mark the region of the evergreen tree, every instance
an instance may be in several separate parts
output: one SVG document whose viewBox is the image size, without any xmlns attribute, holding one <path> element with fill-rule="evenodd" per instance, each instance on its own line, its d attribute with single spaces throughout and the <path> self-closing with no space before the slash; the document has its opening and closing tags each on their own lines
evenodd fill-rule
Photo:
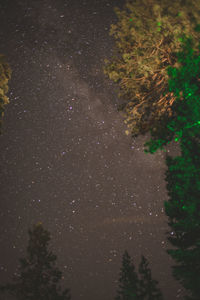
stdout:
<svg viewBox="0 0 200 300">
<path fill-rule="evenodd" d="M 126 250 L 123 256 L 122 265 L 119 282 L 120 282 L 120 289 L 117 296 L 114 300 L 164 300 L 161 293 L 157 286 L 158 282 L 152 279 L 151 275 L 151 271 L 148 267 L 148 262 L 143 255 L 139 267 L 139 278 L 135 270 L 135 267 L 131 261 L 131 258 Z"/>
<path fill-rule="evenodd" d="M 3 286 L 2 285 L 0 289 L 2 293 L 7 292 L 14 296 L 16 300 L 70 300 L 69 289 L 67 289 L 61 292 L 61 287 L 58 285 L 63 273 L 59 271 L 55 266 L 56 256 L 52 252 L 48 251 L 47 247 L 50 240 L 50 235 L 48 231 L 44 230 L 42 224 L 38 222 L 33 228 L 33 230 L 28 230 L 29 236 L 29 243 L 27 249 L 27 257 L 20 259 L 20 275 L 18 278 L 14 278 L 14 283 L 10 283 Z"/>
<path fill-rule="evenodd" d="M 135 268 L 127 251 L 125 250 L 122 261 L 122 266 L 120 274 L 119 284 L 119 288 L 117 298 L 116 296 L 115 300 L 133 300 L 138 299 L 139 294 L 138 287 L 139 282 L 137 274 L 135 271 Z"/>
<path fill-rule="evenodd" d="M 168 142 L 166 137 L 169 131 L 178 136 L 174 140 L 180 140 L 181 155 L 174 158 L 166 155 L 166 162 L 168 169 L 165 174 L 166 178 L 169 200 L 165 202 L 165 212 L 169 219 L 168 225 L 171 227 L 168 233 L 168 239 L 175 249 L 168 249 L 167 251 L 177 263 L 173 268 L 173 275 L 182 285 L 186 289 L 188 293 L 185 299 L 190 300 L 200 300 L 200 175 L 200 125 L 200 86 L 199 82 L 200 74 L 200 56 L 192 48 L 192 39 L 184 37 L 184 42 L 183 51 L 178 53 L 179 60 L 182 64 L 181 69 L 173 68 L 169 68 L 169 74 L 171 78 L 169 81 L 169 89 L 174 92 L 177 98 L 174 104 L 174 109 L 178 117 L 172 119 L 170 123 L 166 124 L 166 130 L 160 139 L 154 139 L 147 143 L 150 145 L 148 152 L 153 153 L 158 149 Z"/>
<path fill-rule="evenodd" d="M 173 268 L 173 275 L 183 286 L 187 290 L 188 294 L 185 299 L 190 300 L 199 300 L 200 294 L 200 175 L 200 143 L 194 138 L 189 138 L 181 140 L 181 148 L 182 156 L 173 158 L 167 155 L 167 163 L 168 169 L 166 173 L 167 190 L 170 197 L 168 202 L 165 202 L 165 210 L 166 214 L 169 218 L 168 224 L 171 229 L 168 233 L 168 239 L 175 249 L 168 249 L 167 251 L 177 263 Z"/>
<path fill-rule="evenodd" d="M 119 8 L 115 7 L 114 10 L 119 20 L 117 24 L 112 24 L 109 35 L 113 35 L 116 40 L 116 46 L 115 53 L 110 63 L 107 59 L 103 60 L 106 64 L 103 71 L 110 79 L 119 84 L 121 92 L 117 95 L 124 98 L 125 102 L 117 108 L 122 111 L 125 118 L 124 122 L 127 124 L 126 134 L 130 133 L 134 136 L 145 133 L 152 129 L 155 135 L 160 129 L 160 123 L 157 123 L 164 118 L 172 117 L 174 113 L 171 108 L 175 100 L 174 94 L 169 92 L 168 87 L 168 75 L 166 71 L 166 66 L 175 66 L 178 64 L 175 52 L 180 48 L 182 35 L 185 34 L 194 38 L 194 48 L 197 48 L 200 37 L 200 33 L 194 29 L 200 24 L 196 23 L 200 19 L 199 0 L 183 0 L 171 1 L 169 6 L 169 0 L 134 0 L 125 4 L 125 9 L 121 12 Z"/>
<path fill-rule="evenodd" d="M 0 55 L 0 133 L 2 133 L 2 119 L 4 115 L 5 107 L 3 107 L 9 103 L 9 99 L 6 95 L 6 94 L 8 91 L 8 81 L 10 80 L 12 72 L 9 65 L 8 64 L 5 59 L 5 56 L 1 54 Z"/>
<path fill-rule="evenodd" d="M 162 300 L 163 298 L 163 297 L 160 290 L 159 290 L 157 286 L 158 282 L 157 281 L 152 279 L 151 272 L 150 268 L 149 270 L 147 259 L 142 255 L 141 261 L 139 267 L 140 281 L 139 279 L 140 293 L 140 299 L 145 300 Z"/>
</svg>

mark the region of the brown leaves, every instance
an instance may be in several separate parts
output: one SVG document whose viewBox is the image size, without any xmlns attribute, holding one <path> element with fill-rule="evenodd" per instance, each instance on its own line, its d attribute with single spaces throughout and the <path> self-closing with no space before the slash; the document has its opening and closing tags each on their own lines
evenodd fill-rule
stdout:
<svg viewBox="0 0 200 300">
<path fill-rule="evenodd" d="M 11 77 L 11 70 L 9 66 L 5 61 L 5 59 L 4 55 L 0 54 L 0 117 L 1 119 L 4 115 L 4 110 L 6 109 L 3 107 L 9 103 L 9 99 L 6 95 L 6 94 L 8 91 L 8 82 Z M 0 134 L 1 132 L 1 128 L 2 120 L 0 120 Z"/>
<path fill-rule="evenodd" d="M 179 36 L 184 32 L 184 28 L 187 27 L 185 33 L 193 33 L 197 44 L 198 40 L 198 34 L 193 31 L 192 23 L 190 26 L 187 18 L 187 14 L 183 15 L 181 19 L 177 21 L 174 16 L 177 12 L 177 5 L 171 5 L 169 13 L 163 13 L 168 7 L 167 1 L 157 6 L 159 9 L 159 16 L 154 13 L 150 8 L 147 11 L 146 6 L 140 4 L 139 0 L 135 3 L 127 5 L 131 15 L 125 11 L 117 10 L 118 14 L 119 22 L 117 26 L 111 27 L 116 30 L 116 35 L 120 41 L 116 43 L 120 50 L 120 53 L 124 59 L 117 58 L 117 61 L 111 64 L 110 73 L 114 71 L 119 74 L 119 81 L 120 89 L 124 91 L 117 96 L 123 96 L 127 101 L 123 109 L 126 113 L 126 119 L 132 128 L 132 132 L 138 132 L 142 128 L 148 129 L 148 124 L 150 126 L 165 114 L 171 115 L 172 111 L 171 107 L 176 99 L 172 93 L 166 93 L 168 86 L 168 75 L 166 69 L 167 66 L 174 66 L 178 64 L 176 55 L 172 54 L 180 48 L 180 41 Z M 153 117 L 148 117 L 146 110 L 146 106 L 152 113 Z M 158 21 L 161 25 L 161 31 L 156 31 Z M 128 102 L 137 99 L 133 105 L 129 106 Z M 187 6 L 181 8 L 183 12 L 189 9 Z M 135 22 L 130 22 L 131 18 Z M 141 123 L 145 121 L 145 126 Z M 147 0 L 140 0 L 146 2 Z M 166 94 L 164 97 L 164 91 Z"/>
</svg>

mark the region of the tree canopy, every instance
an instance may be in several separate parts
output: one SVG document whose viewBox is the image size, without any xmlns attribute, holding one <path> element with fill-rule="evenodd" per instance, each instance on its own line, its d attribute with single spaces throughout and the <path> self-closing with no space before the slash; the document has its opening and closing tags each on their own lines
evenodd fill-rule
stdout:
<svg viewBox="0 0 200 300">
<path fill-rule="evenodd" d="M 200 86 L 199 82 L 200 74 L 200 43 L 198 51 L 194 51 L 192 38 L 185 37 L 183 40 L 183 50 L 177 53 L 178 60 L 182 65 L 178 68 L 168 67 L 169 81 L 169 90 L 174 92 L 176 99 L 173 104 L 173 109 L 176 113 L 177 117 L 171 119 L 161 128 L 159 137 L 155 137 L 145 144 L 149 146 L 147 153 L 153 153 L 171 141 L 174 136 L 176 141 L 180 140 L 181 155 L 174 158 L 166 155 L 166 162 L 168 169 L 165 174 L 166 178 L 169 200 L 165 202 L 165 212 L 169 219 L 168 225 L 171 227 L 168 233 L 168 239 L 175 249 L 168 249 L 167 251 L 177 263 L 173 267 L 173 275 L 183 286 L 187 290 L 188 294 L 185 298 L 187 300 L 198 300 L 200 293 L 200 195 L 200 105 Z M 169 139 L 169 132 L 171 135 Z"/>
<path fill-rule="evenodd" d="M 150 148 L 145 150 L 145 153 L 153 153 L 159 149 L 163 149 L 163 146 L 171 142 L 172 138 L 176 135 L 175 141 L 187 139 L 191 137 L 199 141 L 200 135 L 200 66 L 200 42 L 198 47 L 199 51 L 194 51 L 193 47 L 194 43 L 191 38 L 184 36 L 182 40 L 182 51 L 179 51 L 176 55 L 180 64 L 181 64 L 179 68 L 169 66 L 167 70 L 169 77 L 168 83 L 169 87 L 168 86 L 169 91 L 174 93 L 175 97 L 175 100 L 172 106 L 174 112 L 173 116 L 161 123 L 159 129 L 155 132 L 151 130 L 152 139 L 144 144 Z"/>
<path fill-rule="evenodd" d="M 126 135 L 131 132 L 132 136 L 136 136 L 140 134 L 144 134 L 152 128 L 156 132 L 159 128 L 161 120 L 165 120 L 170 117 L 175 115 L 171 108 L 175 100 L 174 93 L 168 90 L 168 75 L 166 69 L 167 66 L 179 66 L 175 52 L 181 48 L 181 39 L 183 35 L 192 36 L 194 40 L 194 49 L 196 49 L 200 37 L 200 33 L 194 29 L 199 27 L 200 19 L 200 10 L 198 0 L 185 0 L 171 1 L 170 6 L 168 0 L 157 1 L 139 0 L 126 3 L 124 11 L 120 11 L 116 6 L 114 10 L 119 20 L 117 24 L 112 24 L 109 35 L 113 35 L 117 41 L 114 55 L 111 62 L 105 59 L 106 66 L 104 68 L 104 72 L 110 79 L 119 84 L 121 92 L 117 95 L 121 97 L 126 101 L 117 108 L 122 111 L 128 128 Z"/>
</svg>

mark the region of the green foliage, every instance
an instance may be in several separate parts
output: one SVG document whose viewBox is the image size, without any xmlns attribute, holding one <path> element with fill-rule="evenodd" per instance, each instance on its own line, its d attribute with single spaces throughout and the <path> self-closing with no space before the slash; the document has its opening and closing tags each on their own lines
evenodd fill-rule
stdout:
<svg viewBox="0 0 200 300">
<path fill-rule="evenodd" d="M 175 117 L 171 107 L 175 99 L 173 93 L 169 93 L 168 86 L 168 75 L 166 71 L 166 66 L 173 66 L 177 65 L 177 58 L 174 52 L 179 49 L 182 36 L 185 34 L 194 38 L 194 47 L 196 47 L 200 36 L 200 32 L 197 30 L 200 22 L 200 12 L 197 0 L 185 1 L 172 1 L 169 6 L 169 1 L 165 0 L 159 1 L 137 0 L 132 3 L 126 3 L 125 10 L 120 12 L 119 8 L 115 7 L 115 12 L 119 20 L 116 25 L 112 24 L 110 34 L 117 40 L 115 52 L 111 62 L 104 68 L 104 74 L 108 75 L 110 79 L 119 84 L 121 92 L 118 96 L 122 97 L 126 102 L 118 109 L 122 109 L 128 129 L 127 134 L 131 132 L 133 137 L 139 134 L 144 134 L 150 129 L 154 130 L 154 134 L 158 129 L 158 121 L 167 117 Z M 105 63 L 109 62 L 106 58 Z"/>
<path fill-rule="evenodd" d="M 141 261 L 139 267 L 139 272 L 140 278 L 135 271 L 135 268 L 127 251 L 124 252 L 123 258 L 122 265 L 119 282 L 120 282 L 120 289 L 118 292 L 118 296 L 114 300 L 161 300 L 163 299 L 162 295 L 160 291 L 157 287 L 158 282 L 152 279 L 151 275 L 151 271 L 148 266 L 148 262 L 144 256 L 142 256 Z"/>
<path fill-rule="evenodd" d="M 175 248 L 167 251 L 177 263 L 173 268 L 173 275 L 180 282 L 190 295 L 184 299 L 198 300 L 200 293 L 200 199 L 200 148 L 199 139 L 192 137 L 187 137 L 187 139 L 182 139 L 181 148 L 182 156 L 173 158 L 167 156 L 167 163 L 168 169 L 166 173 L 166 177 L 168 194 L 170 198 L 168 202 L 165 202 L 165 210 L 166 214 L 169 218 L 169 225 L 171 228 L 172 235 L 168 231 L 168 239 Z"/>
<path fill-rule="evenodd" d="M 185 36 L 182 38 L 183 50 L 177 53 L 178 61 L 183 65 L 178 68 L 174 68 L 170 66 L 167 68 L 169 77 L 169 91 L 174 93 L 176 99 L 172 105 L 172 109 L 174 113 L 172 117 L 164 121 L 165 126 L 165 130 L 154 132 L 151 129 L 151 135 L 154 138 L 144 144 L 150 149 L 144 149 L 145 153 L 154 153 L 158 148 L 163 149 L 163 146 L 170 142 L 176 134 L 175 142 L 183 138 L 196 136 L 199 134 L 200 122 L 200 56 L 198 53 L 200 49 L 200 43 L 198 47 L 199 49 L 197 52 L 192 49 L 193 43 L 192 39 Z"/>
<path fill-rule="evenodd" d="M 14 296 L 16 300 L 70 300 L 69 289 L 67 289 L 61 292 L 61 287 L 57 285 L 61 279 L 62 273 L 55 266 L 56 256 L 52 252 L 48 251 L 47 247 L 50 240 L 50 235 L 48 231 L 44 230 L 42 224 L 38 222 L 33 228 L 33 230 L 28 230 L 29 236 L 29 243 L 27 249 L 27 257 L 20 259 L 20 274 L 18 278 L 14 278 L 14 283 L 8 284 L 4 286 L 1 286 L 0 290 L 2 293 L 7 292 Z"/>
<path fill-rule="evenodd" d="M 180 68 L 168 67 L 169 83 L 169 91 L 174 93 L 176 99 L 172 105 L 172 109 L 175 113 L 173 117 L 164 123 L 158 137 L 156 136 L 144 145 L 149 145 L 149 150 L 145 153 L 154 153 L 157 149 L 161 149 L 176 135 L 175 141 L 180 140 L 181 156 L 173 158 L 166 156 L 166 162 L 168 169 L 166 172 L 166 178 L 169 201 L 165 203 L 165 210 L 166 214 L 169 218 L 169 224 L 172 234 L 168 231 L 168 239 L 175 249 L 170 249 L 167 251 L 177 263 L 173 268 L 173 275 L 183 286 L 188 292 L 187 300 L 198 300 L 200 293 L 200 195 L 200 126 L 200 64 L 200 54 L 199 56 L 200 43 L 196 51 L 192 48 L 194 45 L 192 38 L 184 36 L 182 40 L 183 50 L 177 53 L 178 60 L 181 64 Z"/>
<path fill-rule="evenodd" d="M 2 120 L 1 120 L 4 115 L 5 107 L 3 107 L 9 103 L 9 100 L 6 94 L 8 91 L 8 82 L 11 78 L 11 77 L 12 72 L 8 64 L 5 60 L 5 56 L 1 54 L 0 55 L 0 135 L 2 132 Z"/>
</svg>

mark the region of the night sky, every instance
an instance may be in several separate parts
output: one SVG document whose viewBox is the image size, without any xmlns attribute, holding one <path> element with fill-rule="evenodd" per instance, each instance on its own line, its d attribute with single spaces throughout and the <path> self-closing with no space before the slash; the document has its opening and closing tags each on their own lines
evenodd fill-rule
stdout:
<svg viewBox="0 0 200 300">
<path fill-rule="evenodd" d="M 165 250 L 172 246 L 167 242 L 165 232 L 169 229 L 164 211 L 164 201 L 168 199 L 165 178 L 165 153 L 159 150 L 153 155 L 144 153 L 144 143 L 149 140 L 150 134 L 133 138 L 125 134 L 126 127 L 121 116 L 117 110 L 117 104 L 124 102 L 117 97 L 120 88 L 103 74 L 104 59 L 110 59 L 113 53 L 115 41 L 109 34 L 110 25 L 118 20 L 113 9 L 116 6 L 122 9 L 126 1 L 114 0 L 92 0 L 88 1 L 68 0 L 0 0 L 0 53 L 5 54 L 13 72 L 9 85 L 9 94 L 10 102 L 6 107 L 3 123 L 3 133 L 0 137 L 0 171 L 1 175 L 0 186 L 0 280 L 2 284 L 12 280 L 12 275 L 16 272 L 19 258 L 25 256 L 28 239 L 28 229 L 40 220 L 51 235 L 51 243 L 50 247 L 57 256 L 58 267 L 63 273 L 63 287 L 71 289 L 72 300 L 112 300 L 116 295 L 123 252 L 127 249 L 137 268 L 142 254 L 149 260 L 153 278 L 158 280 L 165 300 L 181 299 L 181 288 L 171 275 L 172 260 Z M 178 144 L 174 142 L 167 147 L 169 155 L 179 154 Z"/>
</svg>

